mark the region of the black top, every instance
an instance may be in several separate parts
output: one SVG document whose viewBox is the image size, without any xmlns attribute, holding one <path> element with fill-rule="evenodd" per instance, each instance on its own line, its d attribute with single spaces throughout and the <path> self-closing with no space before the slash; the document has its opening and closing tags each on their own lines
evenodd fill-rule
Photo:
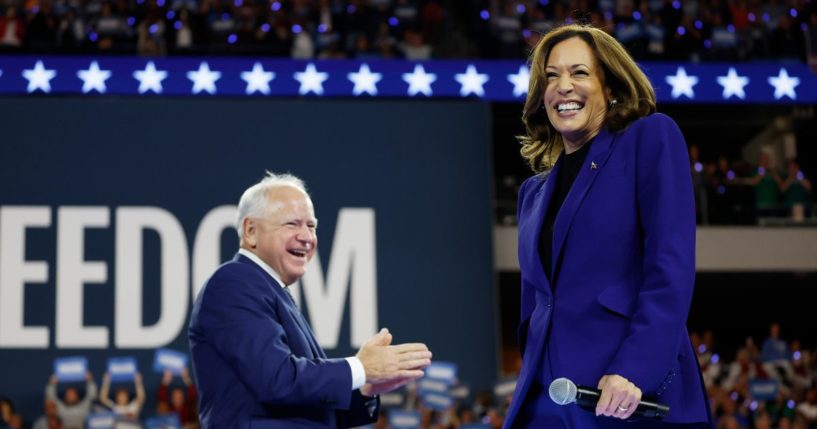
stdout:
<svg viewBox="0 0 817 429">
<path fill-rule="evenodd" d="M 556 177 L 552 178 L 556 180 L 554 192 L 549 204 L 539 238 L 539 255 L 547 276 L 552 286 L 552 275 L 553 257 L 552 253 L 553 241 L 553 231 L 554 223 L 559 211 L 575 180 L 586 158 L 590 146 L 594 140 L 593 138 L 576 151 L 570 154 L 563 152 L 562 157 L 561 164 Z"/>
</svg>

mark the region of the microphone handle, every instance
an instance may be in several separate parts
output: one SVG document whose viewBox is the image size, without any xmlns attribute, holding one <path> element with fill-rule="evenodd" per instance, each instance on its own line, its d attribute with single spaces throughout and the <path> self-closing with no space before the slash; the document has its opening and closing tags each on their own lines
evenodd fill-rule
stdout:
<svg viewBox="0 0 817 429">
<path fill-rule="evenodd" d="M 665 405 L 652 401 L 642 399 L 639 403 L 633 415 L 650 419 L 661 420 L 669 413 L 669 407 Z M 600 397 L 600 391 L 581 386 L 577 386 L 576 404 L 588 411 L 595 412 L 596 407 Z"/>
</svg>

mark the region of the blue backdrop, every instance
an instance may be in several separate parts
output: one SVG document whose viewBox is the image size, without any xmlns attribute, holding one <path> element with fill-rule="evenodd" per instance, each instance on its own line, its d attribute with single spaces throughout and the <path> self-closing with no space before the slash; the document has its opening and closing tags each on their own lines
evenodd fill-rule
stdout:
<svg viewBox="0 0 817 429">
<path fill-rule="evenodd" d="M 304 178 L 313 196 L 319 221 L 319 255 L 324 279 L 335 258 L 344 281 L 352 285 L 340 297 L 343 310 L 339 334 L 322 334 L 338 344 L 329 350 L 332 356 L 345 356 L 357 350 L 350 338 L 355 327 L 349 312 L 376 312 L 375 325 L 391 328 L 397 342 L 425 341 L 438 359 L 458 362 L 461 379 L 475 387 L 491 385 L 497 374 L 491 206 L 490 106 L 483 103 L 442 101 L 429 102 L 220 99 L 53 98 L 0 99 L 0 255 L 0 394 L 14 398 L 29 421 L 41 413 L 43 391 L 56 357 L 83 355 L 99 383 L 108 356 L 135 356 L 146 381 L 149 401 L 143 416 L 153 413 L 160 375 L 152 371 L 154 349 L 161 347 L 187 351 L 186 318 L 191 306 L 191 291 L 210 264 L 195 255 L 213 253 L 223 260 L 232 257 L 238 245 L 235 231 L 222 224 L 213 240 L 200 239 L 208 214 L 228 214 L 244 189 L 261 178 L 265 170 L 288 171 Z M 339 214 L 345 211 L 362 215 L 363 232 L 374 232 L 374 257 L 354 247 L 356 226 L 345 233 L 352 250 L 336 249 Z M 375 309 L 354 296 L 360 272 L 375 272 Z M 138 228 L 151 215 L 163 227 Z M 168 319 L 181 310 L 185 310 L 183 327 Z M 164 334 L 146 330 L 157 323 L 165 326 Z M 133 339 L 134 326 L 147 332 Z M 310 301 L 303 295 L 300 300 L 309 313 Z"/>
</svg>

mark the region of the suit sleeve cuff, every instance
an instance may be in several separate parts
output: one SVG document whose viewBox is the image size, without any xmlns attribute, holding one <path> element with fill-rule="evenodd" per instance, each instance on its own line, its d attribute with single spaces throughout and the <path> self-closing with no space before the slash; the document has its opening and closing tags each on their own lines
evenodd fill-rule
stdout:
<svg viewBox="0 0 817 429">
<path fill-rule="evenodd" d="M 365 370 L 361 361 L 356 357 L 347 357 L 345 359 L 349 365 L 351 370 L 352 378 L 352 383 L 351 390 L 356 390 L 360 388 L 365 384 L 366 378 Z"/>
</svg>

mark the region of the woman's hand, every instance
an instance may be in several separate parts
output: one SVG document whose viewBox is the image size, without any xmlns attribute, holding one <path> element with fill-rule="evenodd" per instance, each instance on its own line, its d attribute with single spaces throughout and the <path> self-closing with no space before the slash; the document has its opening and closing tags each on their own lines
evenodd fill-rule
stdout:
<svg viewBox="0 0 817 429">
<path fill-rule="evenodd" d="M 619 375 L 613 374 L 603 376 L 598 383 L 598 387 L 601 391 L 601 395 L 596 408 L 596 416 L 601 415 L 623 419 L 629 418 L 635 411 L 641 399 L 642 391 L 630 381 Z"/>
</svg>

